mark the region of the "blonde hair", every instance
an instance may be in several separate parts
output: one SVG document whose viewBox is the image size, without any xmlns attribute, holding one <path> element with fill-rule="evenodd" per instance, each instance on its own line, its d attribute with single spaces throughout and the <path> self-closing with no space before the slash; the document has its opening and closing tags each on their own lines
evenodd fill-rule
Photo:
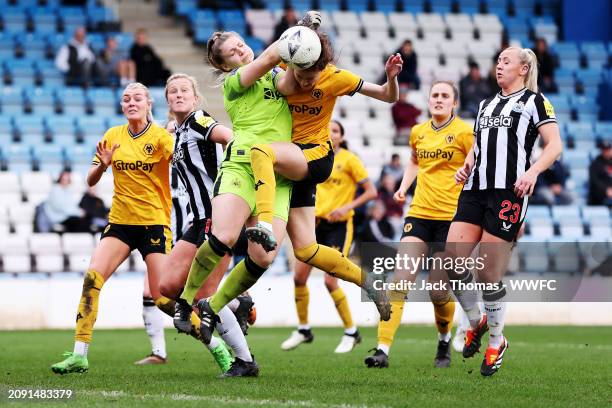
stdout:
<svg viewBox="0 0 612 408">
<path fill-rule="evenodd" d="M 232 31 L 219 31 L 213 33 L 207 42 L 207 59 L 211 66 L 218 70 L 222 72 L 227 72 L 231 71 L 223 67 L 224 59 L 222 58 L 220 48 L 222 44 L 230 38 L 235 36 L 241 39 L 243 38 L 236 32 Z"/>
<path fill-rule="evenodd" d="M 122 95 L 123 95 L 129 90 L 135 89 L 144 91 L 147 100 L 151 108 L 148 109 L 146 117 L 149 122 L 153 122 L 153 118 L 152 111 L 153 100 L 150 94 L 148 87 L 138 82 L 134 82 L 127 85 L 123 90 Z"/>
<path fill-rule="evenodd" d="M 175 73 L 168 78 L 166 82 L 165 91 L 165 97 L 168 102 L 168 89 L 171 81 L 178 79 L 185 79 L 189 81 L 196 99 L 196 103 L 193 109 L 194 111 L 202 107 L 204 99 L 199 90 L 199 85 L 197 79 L 194 77 L 184 73 Z M 169 110 L 168 116 L 174 117 L 173 113 Z"/>
<path fill-rule="evenodd" d="M 513 47 L 509 47 L 503 50 L 514 50 L 518 51 L 520 63 L 528 66 L 528 71 L 525 77 L 523 82 L 525 87 L 533 92 L 538 93 L 538 86 L 537 82 L 538 76 L 538 63 L 537 58 L 534 52 L 530 49 L 526 48 Z"/>
</svg>

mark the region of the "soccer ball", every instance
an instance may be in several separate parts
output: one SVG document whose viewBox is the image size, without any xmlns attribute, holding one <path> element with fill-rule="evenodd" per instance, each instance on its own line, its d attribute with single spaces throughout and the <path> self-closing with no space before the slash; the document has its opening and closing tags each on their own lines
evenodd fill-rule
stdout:
<svg viewBox="0 0 612 408">
<path fill-rule="evenodd" d="M 281 59 L 290 67 L 300 69 L 306 69 L 312 67 L 319 58 L 321 51 L 321 43 L 319 38 L 315 31 L 304 26 L 295 26 L 288 29 L 281 35 L 277 45 Z"/>
</svg>

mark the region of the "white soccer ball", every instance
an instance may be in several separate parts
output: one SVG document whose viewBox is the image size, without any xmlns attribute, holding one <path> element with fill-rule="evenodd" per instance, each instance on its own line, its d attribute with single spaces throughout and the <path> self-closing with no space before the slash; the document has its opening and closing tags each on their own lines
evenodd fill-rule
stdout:
<svg viewBox="0 0 612 408">
<path fill-rule="evenodd" d="M 312 67 L 320 57 L 321 51 L 321 43 L 319 38 L 315 31 L 304 26 L 295 26 L 286 30 L 281 36 L 277 44 L 279 53 L 282 61 L 292 68 L 305 69 Z"/>
</svg>

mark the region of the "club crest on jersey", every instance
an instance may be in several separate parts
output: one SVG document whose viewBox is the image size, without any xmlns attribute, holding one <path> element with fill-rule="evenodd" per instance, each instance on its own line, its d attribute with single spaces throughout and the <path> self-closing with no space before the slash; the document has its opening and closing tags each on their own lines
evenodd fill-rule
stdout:
<svg viewBox="0 0 612 408">
<path fill-rule="evenodd" d="M 407 223 L 404 227 L 404 233 L 408 233 L 412 230 L 413 226 L 412 223 Z"/>
<path fill-rule="evenodd" d="M 510 128 L 513 123 L 513 116 L 507 116 L 501 115 L 494 117 L 488 116 L 484 116 L 479 119 L 479 129 L 494 128 Z"/>
<path fill-rule="evenodd" d="M 313 98 L 319 100 L 321 99 L 323 95 L 323 91 L 320 89 L 317 88 L 313 90 L 311 94 Z"/>
<path fill-rule="evenodd" d="M 525 107 L 524 102 L 520 101 L 513 106 L 512 111 L 519 113 L 522 113 Z"/>
<path fill-rule="evenodd" d="M 143 150 L 146 155 L 151 156 L 155 151 L 153 144 L 149 143 L 148 143 L 144 145 Z"/>
<path fill-rule="evenodd" d="M 448 144 L 452 144 L 454 141 L 455 140 L 455 136 L 452 134 L 450 134 L 445 137 L 445 138 L 446 143 Z"/>
</svg>

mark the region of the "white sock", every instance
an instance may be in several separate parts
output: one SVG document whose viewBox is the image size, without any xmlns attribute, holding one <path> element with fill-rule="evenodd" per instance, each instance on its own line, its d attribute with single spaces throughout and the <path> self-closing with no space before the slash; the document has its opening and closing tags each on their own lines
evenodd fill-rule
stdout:
<svg viewBox="0 0 612 408">
<path fill-rule="evenodd" d="M 220 323 L 217 323 L 216 328 L 219 334 L 230 348 L 231 347 L 237 357 L 246 362 L 252 362 L 252 356 L 248 344 L 242 331 L 233 312 L 226 306 L 217 313 L 220 319 Z"/>
<path fill-rule="evenodd" d="M 489 327 L 489 342 L 488 347 L 498 348 L 502 344 L 503 338 L 503 331 L 505 318 L 506 304 L 505 302 L 498 300 L 496 301 L 484 301 L 484 307 L 487 318 L 487 323 Z"/>
<path fill-rule="evenodd" d="M 239 300 L 236 298 L 235 298 L 229 302 L 226 306 L 233 312 L 235 313 L 240 304 Z"/>
<path fill-rule="evenodd" d="M 475 329 L 480 321 L 481 319 L 481 313 L 478 304 L 478 292 L 475 290 L 469 289 L 461 289 L 457 287 L 454 287 L 453 292 L 456 298 L 466 314 L 471 327 Z M 470 272 L 465 275 L 461 281 L 462 284 L 469 284 L 474 282 L 473 274 Z"/>
<path fill-rule="evenodd" d="M 379 343 L 377 347 L 377 349 L 378 349 L 384 352 L 387 356 L 389 355 L 390 347 L 389 345 L 381 344 Z"/>
<path fill-rule="evenodd" d="M 451 333 L 449 330 L 449 332 L 442 334 L 443 333 L 438 333 L 438 340 L 441 341 L 450 342 L 451 338 Z"/>
<path fill-rule="evenodd" d="M 207 346 L 207 348 L 211 351 L 213 350 L 221 344 L 220 339 L 212 335 L 210 343 Z"/>
<path fill-rule="evenodd" d="M 298 325 L 298 330 L 309 330 L 312 328 L 308 325 Z"/>
<path fill-rule="evenodd" d="M 79 341 L 75 341 L 74 347 L 73 354 L 77 354 L 83 356 L 83 357 L 87 357 L 89 345 L 89 343 L 87 343 Z"/>
<path fill-rule="evenodd" d="M 258 221 L 258 224 L 262 227 L 264 227 L 270 231 L 273 231 L 272 224 L 271 224 L 267 222 L 262 221 Z"/>
<path fill-rule="evenodd" d="M 353 326 L 349 328 L 344 330 L 344 333 L 347 335 L 354 335 L 357 331 L 357 327 L 355 326 Z"/>
<path fill-rule="evenodd" d="M 144 298 L 143 301 L 143 318 L 146 331 L 151 343 L 152 353 L 163 358 L 167 357 L 164 329 L 163 316 L 163 312 L 157 308 L 153 302 L 148 302 L 148 299 Z"/>
<path fill-rule="evenodd" d="M 459 313 L 458 320 L 457 331 L 459 331 L 466 332 L 469 327 L 470 327 L 470 323 L 468 319 L 467 315 L 463 310 L 462 308 L 458 308 L 458 315 Z"/>
</svg>

